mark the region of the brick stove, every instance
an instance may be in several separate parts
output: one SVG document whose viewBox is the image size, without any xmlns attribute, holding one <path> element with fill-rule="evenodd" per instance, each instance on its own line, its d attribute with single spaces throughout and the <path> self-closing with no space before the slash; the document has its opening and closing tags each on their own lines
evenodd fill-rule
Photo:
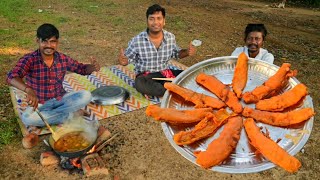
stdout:
<svg viewBox="0 0 320 180">
<path fill-rule="evenodd" d="M 65 169 L 83 171 L 83 172 L 86 176 L 99 175 L 109 175 L 109 171 L 105 164 L 103 160 L 99 155 L 98 152 L 102 150 L 107 144 L 117 136 L 117 134 L 116 134 L 111 137 L 111 133 L 105 128 L 101 125 L 98 130 L 98 136 L 95 144 L 86 154 L 79 156 L 81 157 L 70 158 L 57 155 L 54 151 L 48 151 L 41 153 L 40 159 L 40 163 L 44 166 L 55 165 L 59 165 L 59 163 L 61 167 Z"/>
</svg>

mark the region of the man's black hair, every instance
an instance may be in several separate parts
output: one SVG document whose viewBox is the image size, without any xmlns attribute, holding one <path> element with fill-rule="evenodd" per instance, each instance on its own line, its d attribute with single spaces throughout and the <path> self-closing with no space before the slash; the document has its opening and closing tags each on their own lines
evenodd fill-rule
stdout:
<svg viewBox="0 0 320 180">
<path fill-rule="evenodd" d="M 46 23 L 39 26 L 39 28 L 37 30 L 37 38 L 41 39 L 42 40 L 51 39 L 49 38 L 56 37 L 58 40 L 59 38 L 59 32 L 57 28 L 54 25 Z"/>
<path fill-rule="evenodd" d="M 245 33 L 245 40 L 244 38 L 245 42 L 247 38 L 249 34 L 249 33 L 254 32 L 261 32 L 263 37 L 263 41 L 267 35 L 267 30 L 264 25 L 265 24 L 248 24 L 245 30 L 244 35 Z"/>
<path fill-rule="evenodd" d="M 151 6 L 147 9 L 146 16 L 148 20 L 149 15 L 151 15 L 155 13 L 155 12 L 159 12 L 161 11 L 164 18 L 165 16 L 165 8 L 164 8 L 157 4 L 155 4 Z"/>
</svg>

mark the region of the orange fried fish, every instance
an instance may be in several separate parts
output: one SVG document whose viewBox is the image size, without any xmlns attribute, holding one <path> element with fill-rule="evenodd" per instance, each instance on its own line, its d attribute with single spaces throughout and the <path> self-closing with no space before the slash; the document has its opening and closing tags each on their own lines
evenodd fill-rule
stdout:
<svg viewBox="0 0 320 180">
<path fill-rule="evenodd" d="M 279 70 L 265 82 L 260 86 L 256 87 L 253 91 L 244 93 L 242 97 L 245 102 L 248 103 L 255 103 L 259 101 L 261 99 L 263 99 L 273 94 L 281 88 L 287 83 L 289 78 L 294 76 L 298 73 L 295 71 L 290 70 L 290 66 L 292 66 L 288 63 L 283 63 Z"/>
<path fill-rule="evenodd" d="M 230 115 L 225 109 L 221 109 L 215 113 L 213 114 L 215 115 L 209 115 L 198 123 L 193 130 L 189 131 L 181 131 L 178 133 L 174 135 L 174 141 L 175 141 L 177 145 L 188 145 L 193 143 L 201 139 L 207 138 L 208 137 L 215 133 L 215 132 L 219 127 L 223 125 L 230 116 Z"/>
<path fill-rule="evenodd" d="M 208 146 L 207 151 L 197 152 L 194 153 L 197 158 L 196 161 L 201 167 L 205 168 L 209 168 L 213 166 L 217 165 L 224 161 L 231 153 L 235 148 L 240 138 L 240 133 L 242 128 L 243 122 L 242 124 L 242 119 L 240 116 L 236 116 L 228 119 L 228 122 L 226 123 L 224 128 L 219 137 L 211 142 Z"/>
<path fill-rule="evenodd" d="M 188 89 L 184 88 L 172 83 L 165 83 L 164 86 L 166 89 L 170 91 L 179 95 L 187 101 L 189 101 L 195 104 L 195 108 L 199 108 L 210 107 L 215 109 L 219 109 L 225 107 L 226 105 L 225 103 L 218 99 L 204 94 L 200 94 Z"/>
<path fill-rule="evenodd" d="M 277 96 L 274 96 L 268 99 L 260 100 L 256 103 L 256 109 L 260 110 L 271 111 L 282 111 L 286 108 L 287 108 L 296 104 L 303 98 L 307 95 L 307 87 L 303 84 L 302 83 L 297 85 L 294 88 L 281 94 Z"/>
<path fill-rule="evenodd" d="M 265 123 L 270 125 L 284 127 L 300 123 L 307 120 L 313 116 L 315 114 L 312 108 L 305 108 L 298 110 L 291 111 L 286 113 L 272 112 L 256 110 L 253 109 L 248 107 L 245 107 L 242 113 L 243 116 L 248 117 L 254 118 L 256 120 L 260 122 Z"/>
<path fill-rule="evenodd" d="M 250 144 L 258 150 L 262 155 L 275 164 L 276 164 L 283 168 L 289 172 L 296 172 L 301 166 L 301 164 L 299 160 L 289 154 L 275 142 L 272 140 L 266 137 L 262 134 L 252 118 L 247 118 L 249 119 L 245 120 L 244 125 Z"/>
<path fill-rule="evenodd" d="M 222 82 L 215 77 L 213 76 L 207 75 L 203 73 L 200 73 L 196 78 L 196 82 L 203 86 L 213 93 L 223 101 L 236 113 L 241 113 L 242 111 L 242 106 L 234 92 L 230 90 L 230 88 L 222 83 Z"/>
<path fill-rule="evenodd" d="M 233 90 L 238 98 L 241 98 L 242 92 L 245 87 L 247 82 L 248 72 L 248 61 L 249 59 L 243 51 L 238 57 L 235 69 L 234 74 L 232 81 L 232 86 Z"/>
<path fill-rule="evenodd" d="M 203 108 L 188 110 L 180 110 L 172 108 L 161 108 L 157 105 L 149 105 L 146 110 L 146 114 L 149 116 L 153 117 L 155 120 L 162 121 L 174 124 L 185 123 L 192 123 L 201 121 L 204 118 L 209 114 L 212 114 L 213 112 L 211 108 Z"/>
</svg>

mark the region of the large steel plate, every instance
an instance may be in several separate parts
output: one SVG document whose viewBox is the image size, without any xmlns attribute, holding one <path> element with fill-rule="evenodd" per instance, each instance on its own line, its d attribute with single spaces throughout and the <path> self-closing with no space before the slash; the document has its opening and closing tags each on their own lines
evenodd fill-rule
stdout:
<svg viewBox="0 0 320 180">
<path fill-rule="evenodd" d="M 214 94 L 206 90 L 196 83 L 195 78 L 201 72 L 211 75 L 213 75 L 225 84 L 231 84 L 236 63 L 237 57 L 228 56 L 209 59 L 198 63 L 189 68 L 176 77 L 173 83 L 192 90 L 196 92 L 216 97 Z M 254 154 L 254 149 L 250 146 L 244 129 L 242 129 L 240 140 L 234 152 L 220 165 L 212 167 L 211 170 L 219 172 L 232 173 L 249 173 L 258 172 L 269 169 L 276 166 L 261 155 Z M 292 128 L 285 128 L 272 126 L 261 123 L 257 123 L 258 126 L 262 127 L 262 131 L 268 130 L 273 141 L 281 140 L 277 143 L 290 154 L 294 155 L 302 149 L 309 137 L 312 130 L 314 116 L 307 121 L 296 127 Z M 173 135 L 183 130 L 191 130 L 195 126 L 185 127 L 174 126 L 167 123 L 161 123 L 164 133 L 171 144 L 181 155 L 196 165 L 196 158 L 193 154 L 194 151 L 205 151 L 211 141 L 217 138 L 222 130 L 223 126 L 211 137 L 191 145 L 185 146 L 177 146 L 173 140 Z M 250 59 L 248 63 L 248 80 L 244 92 L 253 90 L 255 87 L 260 85 L 276 72 L 279 68 L 278 66 L 255 59 Z M 173 95 L 167 91 L 163 97 L 161 105 L 162 108 L 193 109 L 193 104 L 185 102 L 175 95 Z M 295 78 L 290 78 L 288 85 L 283 88 L 282 92 L 288 91 L 300 82 Z M 312 98 L 308 95 L 300 108 L 308 107 L 313 108 Z M 254 104 L 247 105 L 242 101 L 240 102 L 245 106 L 255 108 Z M 294 144 L 293 140 L 294 138 L 296 141 Z"/>
</svg>

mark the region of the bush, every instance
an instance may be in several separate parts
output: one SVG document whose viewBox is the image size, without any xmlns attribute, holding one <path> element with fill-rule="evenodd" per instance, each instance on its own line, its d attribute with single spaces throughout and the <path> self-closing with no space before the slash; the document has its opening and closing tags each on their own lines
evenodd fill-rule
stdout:
<svg viewBox="0 0 320 180">
<path fill-rule="evenodd" d="M 307 6 L 318 7 L 320 6 L 320 0 L 288 0 L 288 3 L 292 2 L 293 3 L 298 5 L 299 4 Z"/>
<path fill-rule="evenodd" d="M 320 6 L 320 0 L 287 0 L 287 4 L 295 6 L 306 7 L 319 8 Z M 279 3 L 283 1 L 280 0 L 257 0 L 262 2 Z"/>
</svg>

